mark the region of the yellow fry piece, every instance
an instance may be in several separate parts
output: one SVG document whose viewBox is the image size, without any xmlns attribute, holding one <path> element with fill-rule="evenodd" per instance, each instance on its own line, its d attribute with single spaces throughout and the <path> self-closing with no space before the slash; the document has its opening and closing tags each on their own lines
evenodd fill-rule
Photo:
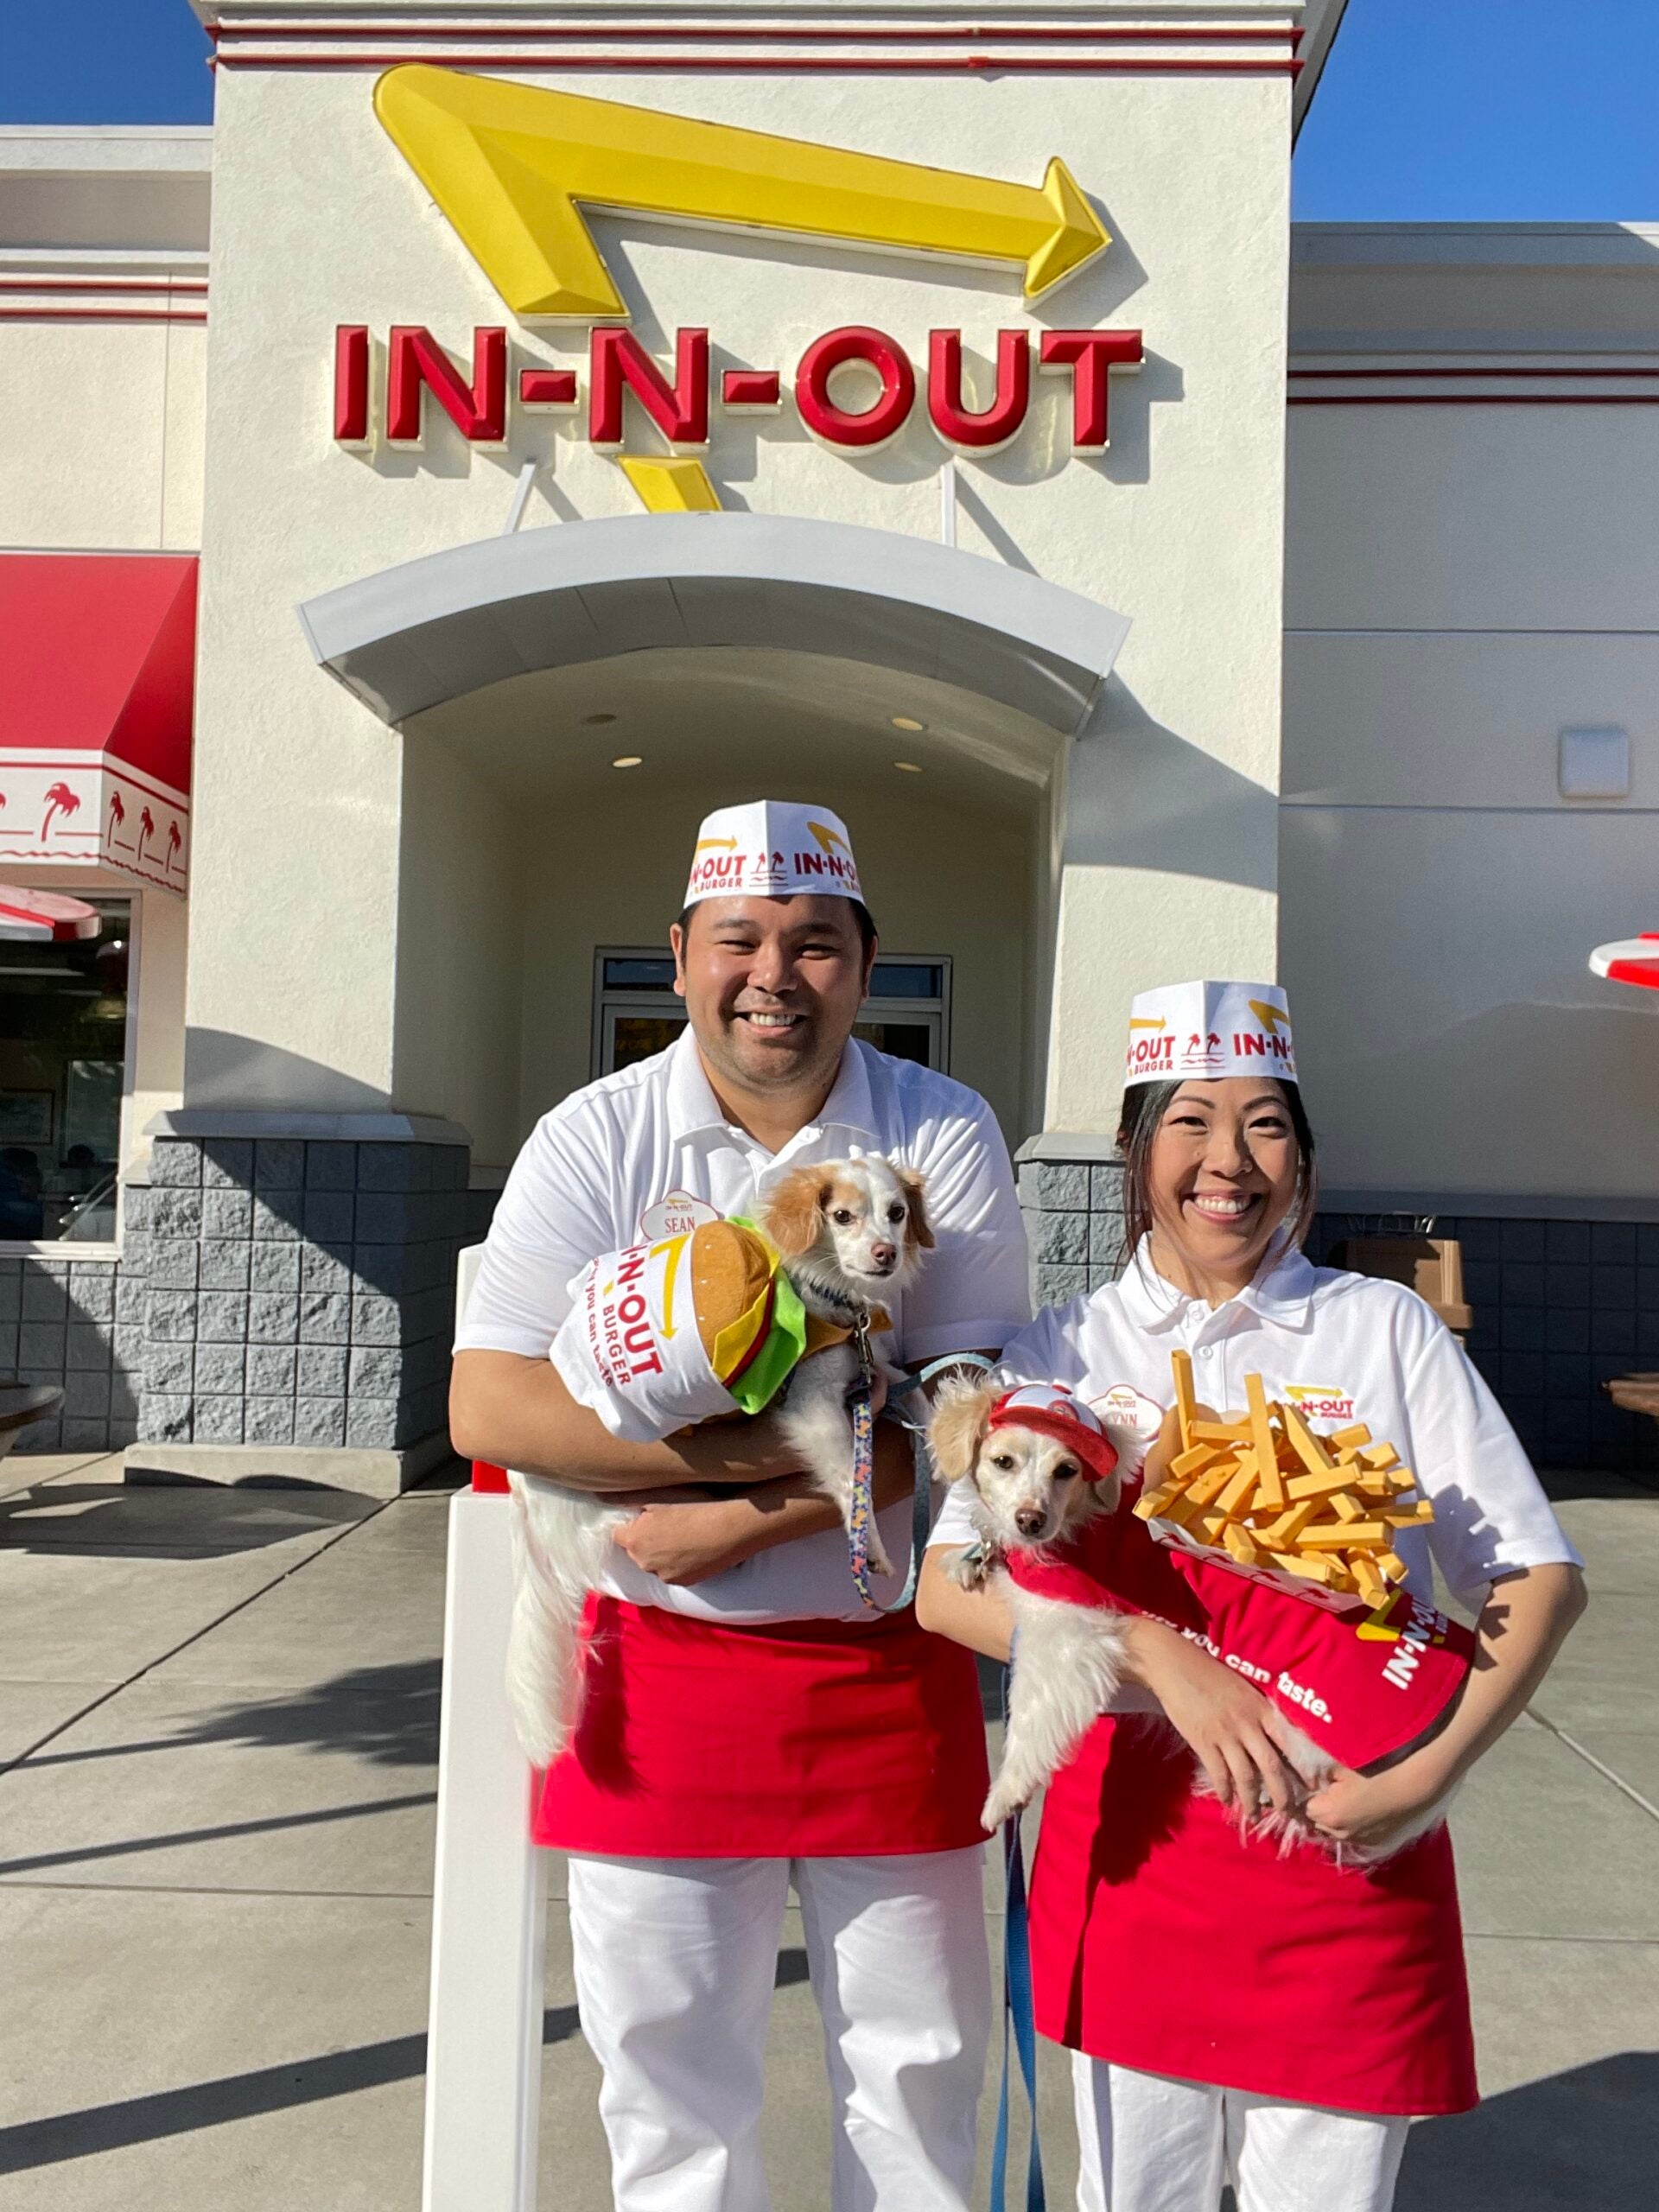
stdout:
<svg viewBox="0 0 1659 2212">
<path fill-rule="evenodd" d="M 1132 1510 L 1137 1516 L 1147 1520 L 1159 1516 L 1181 1496 L 1179 1485 L 1167 1483 L 1141 1497 Z"/>
<path fill-rule="evenodd" d="M 1284 1427 L 1303 1464 L 1312 1474 L 1331 1471 L 1333 1464 L 1321 1440 L 1315 1436 L 1296 1407 L 1290 1405 L 1280 1408 Z"/>
<path fill-rule="evenodd" d="M 1355 1558 L 1351 1563 L 1352 1577 L 1361 1594 L 1373 1607 L 1382 1605 L 1387 1596 L 1387 1586 L 1382 1577 L 1370 1560 L 1362 1555 Z"/>
<path fill-rule="evenodd" d="M 1307 1523 L 1317 1517 L 1321 1509 L 1320 1500 L 1313 1499 L 1293 1505 L 1262 1532 L 1262 1541 L 1272 1550 L 1287 1550 L 1295 1544 Z"/>
<path fill-rule="evenodd" d="M 1278 1438 L 1275 1433 L 1273 1417 L 1260 1374 L 1247 1374 L 1245 1382 L 1251 1440 L 1257 1467 L 1263 1471 L 1277 1468 Z"/>
<path fill-rule="evenodd" d="M 1338 1561 L 1332 1560 L 1332 1572 L 1327 1586 L 1337 1592 L 1352 1592 L 1356 1586 L 1353 1572 Z"/>
<path fill-rule="evenodd" d="M 1376 1555 L 1372 1562 L 1376 1570 L 1391 1582 L 1403 1582 L 1408 1571 L 1404 1563 L 1394 1551 L 1390 1550 Z"/>
<path fill-rule="evenodd" d="M 1395 1492 L 1408 1491 L 1415 1487 L 1415 1476 L 1411 1469 L 1402 1466 L 1384 1472 L 1383 1478 Z"/>
<path fill-rule="evenodd" d="M 1335 1452 L 1334 1458 L 1337 1465 L 1358 1470 L 1358 1452 L 1357 1447 L 1346 1447 Z"/>
<path fill-rule="evenodd" d="M 1351 1487 L 1360 1497 L 1384 1500 L 1392 1500 L 1395 1494 L 1389 1476 L 1357 1472 Z"/>
<path fill-rule="evenodd" d="M 1258 1507 L 1271 1511 L 1282 1510 L 1287 1502 L 1284 1478 L 1275 1464 L 1261 1469 L 1256 1503 Z"/>
<path fill-rule="evenodd" d="M 1349 1488 L 1352 1479 L 1351 1469 L 1332 1468 L 1317 1473 L 1311 1472 L 1291 1478 L 1286 1486 L 1288 1497 L 1293 1503 L 1312 1497 L 1323 1497 Z"/>
<path fill-rule="evenodd" d="M 1370 1431 L 1364 1424 L 1355 1424 L 1332 1433 L 1326 1440 L 1328 1444 L 1340 1451 L 1357 1448 L 1371 1443 Z"/>
<path fill-rule="evenodd" d="M 1258 1555 L 1257 1547 L 1247 1532 L 1236 1522 L 1230 1522 L 1222 1530 L 1222 1541 L 1235 1560 L 1243 1566 L 1253 1566 L 1257 1562 Z"/>
<path fill-rule="evenodd" d="M 1378 1517 L 1389 1527 L 1405 1527 L 1432 1523 L 1435 1517 L 1433 1505 L 1427 1499 L 1420 1499 L 1408 1505 L 1400 1505 L 1383 1510 Z"/>
<path fill-rule="evenodd" d="M 1399 1465 L 1399 1454 L 1390 1444 L 1383 1443 L 1361 1451 L 1360 1457 L 1361 1464 L 1374 1471 L 1384 1471 Z"/>
<path fill-rule="evenodd" d="M 1176 1350 L 1171 1358 L 1177 1409 L 1183 1451 L 1189 1449 L 1194 1440 L 1193 1429 L 1195 1402 L 1193 1371 L 1190 1355 L 1183 1350 Z"/>
<path fill-rule="evenodd" d="M 1231 1479 L 1236 1469 L 1236 1463 L 1230 1456 L 1223 1455 L 1217 1462 L 1192 1480 L 1189 1492 L 1196 1504 L 1202 1506 L 1212 1503 Z"/>
<path fill-rule="evenodd" d="M 1187 1524 L 1191 1531 L 1201 1542 L 1213 1546 L 1220 1541 L 1224 1529 L 1229 1524 L 1229 1516 L 1217 1509 L 1200 1515 Z"/>
<path fill-rule="evenodd" d="M 1331 1582 L 1333 1568 L 1331 1560 L 1287 1552 L 1274 1552 L 1270 1555 L 1272 1564 L 1287 1572 L 1327 1585 Z"/>
<path fill-rule="evenodd" d="M 1236 1465 L 1236 1471 L 1216 1500 L 1217 1510 L 1236 1517 L 1245 1511 L 1256 1487 L 1258 1478 L 1257 1467 L 1253 1453 L 1245 1452 L 1240 1455 Z"/>
<path fill-rule="evenodd" d="M 1184 1482 L 1210 1467 L 1221 1455 L 1217 1447 L 1211 1445 L 1198 1445 L 1175 1457 L 1169 1464 L 1169 1474 Z"/>
<path fill-rule="evenodd" d="M 1187 1527 L 1200 1510 L 1199 1502 L 1195 1499 L 1190 1488 L 1185 1493 L 1178 1495 L 1161 1510 L 1159 1518 L 1179 1527 Z"/>
<path fill-rule="evenodd" d="M 1251 1437 L 1249 1421 L 1227 1422 L 1216 1420 L 1200 1420 L 1193 1422 L 1193 1438 L 1195 1442 L 1205 1442 L 1221 1445 L 1235 1445 L 1248 1442 Z"/>
<path fill-rule="evenodd" d="M 1382 1522 L 1359 1521 L 1347 1523 L 1337 1522 L 1320 1524 L 1306 1529 L 1299 1540 L 1303 1549 L 1347 1550 L 1370 1543 L 1386 1544 L 1389 1540 L 1388 1529 Z"/>
<path fill-rule="evenodd" d="M 1339 1518 L 1345 1522 L 1355 1522 L 1363 1519 L 1363 1510 L 1347 1491 L 1342 1491 L 1332 1494 L 1330 1501 Z"/>
</svg>

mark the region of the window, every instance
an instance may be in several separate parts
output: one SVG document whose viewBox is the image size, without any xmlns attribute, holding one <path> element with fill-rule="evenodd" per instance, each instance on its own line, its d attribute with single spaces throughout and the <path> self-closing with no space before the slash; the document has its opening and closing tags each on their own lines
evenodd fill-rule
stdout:
<svg viewBox="0 0 1659 2212">
<path fill-rule="evenodd" d="M 686 1024 L 685 1006 L 672 990 L 674 968 L 671 956 L 650 948 L 601 948 L 596 953 L 593 1062 L 594 1074 L 605 1074 L 667 1049 Z M 885 1052 L 942 1070 L 949 1070 L 950 963 L 948 957 L 880 957 L 875 963 L 869 995 L 853 1033 Z"/>
<path fill-rule="evenodd" d="M 122 1103 L 125 1086 L 129 969 L 133 902 L 102 898 L 86 899 L 101 916 L 99 935 L 73 945 L 0 942 L 0 1241 L 110 1241 L 114 1240 Z"/>
</svg>

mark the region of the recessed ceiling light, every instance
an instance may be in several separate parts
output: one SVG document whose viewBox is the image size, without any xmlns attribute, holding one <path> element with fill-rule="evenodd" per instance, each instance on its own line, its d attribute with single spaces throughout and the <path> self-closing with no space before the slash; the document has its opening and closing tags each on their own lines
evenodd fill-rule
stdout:
<svg viewBox="0 0 1659 2212">
<path fill-rule="evenodd" d="M 899 770 L 911 773 L 918 773 L 923 772 L 921 766 L 918 764 L 905 760 L 895 760 L 893 765 Z"/>
<path fill-rule="evenodd" d="M 613 768 L 619 770 L 633 768 L 642 765 L 643 756 L 632 755 L 624 755 L 613 760 L 611 764 Z"/>
<path fill-rule="evenodd" d="M 617 718 L 613 713 L 607 712 L 596 712 L 580 718 L 583 726 L 593 727 L 605 726 L 614 722 Z"/>
<path fill-rule="evenodd" d="M 892 727 L 907 732 L 922 732 L 927 726 L 919 720 L 906 715 L 893 715 L 891 719 Z"/>
</svg>

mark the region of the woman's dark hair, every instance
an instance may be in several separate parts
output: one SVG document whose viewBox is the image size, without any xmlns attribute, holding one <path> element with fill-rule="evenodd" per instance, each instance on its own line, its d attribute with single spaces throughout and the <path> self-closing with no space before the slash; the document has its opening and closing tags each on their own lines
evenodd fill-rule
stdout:
<svg viewBox="0 0 1659 2212">
<path fill-rule="evenodd" d="M 1153 1227 L 1149 1170 L 1154 1136 L 1182 1084 L 1173 1080 L 1131 1085 L 1124 1093 L 1117 1147 L 1123 1164 L 1122 1198 L 1126 1259 Z M 1300 1248 L 1311 1230 L 1319 1201 L 1315 1141 L 1298 1084 L 1277 1077 L 1297 1142 L 1299 1155 L 1298 1185 L 1287 1220 L 1292 1242 Z"/>
<path fill-rule="evenodd" d="M 848 902 L 851 907 L 859 932 L 863 957 L 867 963 L 875 946 L 878 934 L 875 923 L 868 908 L 861 900 L 854 899 Z M 682 910 L 677 918 L 683 936 L 688 931 L 691 918 L 700 901 L 695 901 Z"/>
</svg>

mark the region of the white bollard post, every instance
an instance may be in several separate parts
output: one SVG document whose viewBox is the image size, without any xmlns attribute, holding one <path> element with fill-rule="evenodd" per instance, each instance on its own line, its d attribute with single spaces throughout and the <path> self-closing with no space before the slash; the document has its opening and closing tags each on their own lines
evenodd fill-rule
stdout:
<svg viewBox="0 0 1659 2212">
<path fill-rule="evenodd" d="M 531 1843 L 531 1772 L 512 1730 L 504 1683 L 512 1586 L 507 1497 L 471 1490 L 456 1495 L 450 1506 L 435 1873 L 423 2190 L 423 2212 L 534 2212 L 537 2195 L 546 1915 L 545 1854 Z M 459 1302 L 463 1305 L 480 1256 L 476 1248 L 460 1255 Z"/>
</svg>

